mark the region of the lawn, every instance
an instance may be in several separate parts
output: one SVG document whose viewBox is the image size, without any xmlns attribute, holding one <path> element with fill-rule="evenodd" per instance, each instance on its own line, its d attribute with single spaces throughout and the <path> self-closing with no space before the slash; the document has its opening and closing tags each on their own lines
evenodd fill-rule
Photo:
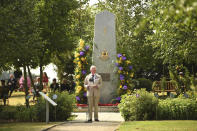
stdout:
<svg viewBox="0 0 197 131">
<path fill-rule="evenodd" d="M 0 131 L 40 131 L 44 129 L 48 128 L 57 124 L 60 124 L 60 122 L 54 122 L 47 124 L 45 122 L 41 122 L 27 123 L 22 122 L 18 123 L 14 123 L 16 122 L 12 123 L 0 123 Z"/>
<path fill-rule="evenodd" d="M 167 121 L 168 120 L 164 121 L 135 121 L 125 122 L 121 124 L 118 131 L 197 131 L 197 121 L 189 120 L 173 120 Z"/>
</svg>

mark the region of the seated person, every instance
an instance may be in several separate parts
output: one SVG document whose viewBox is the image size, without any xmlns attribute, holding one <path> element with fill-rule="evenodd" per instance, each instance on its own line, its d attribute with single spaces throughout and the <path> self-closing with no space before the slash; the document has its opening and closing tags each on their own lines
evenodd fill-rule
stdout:
<svg viewBox="0 0 197 131">
<path fill-rule="evenodd" d="M 54 91 L 55 92 L 58 88 L 59 90 L 59 85 L 56 81 L 56 77 L 55 79 L 54 77 L 53 82 L 50 86 L 50 89 Z"/>
<path fill-rule="evenodd" d="M 0 88 L 0 99 L 3 99 L 4 105 L 5 107 L 6 103 L 6 99 L 8 99 L 9 90 L 8 86 L 5 85 L 5 80 L 1 80 L 1 84 L 2 86 Z"/>
<path fill-rule="evenodd" d="M 61 92 L 66 90 L 66 91 L 70 92 L 70 87 L 68 83 L 67 84 L 67 80 L 63 80 L 63 82 L 60 87 L 60 90 Z"/>
<path fill-rule="evenodd" d="M 39 76 L 36 80 L 35 84 L 36 92 L 33 87 L 32 89 L 33 97 L 33 101 L 34 101 L 36 96 L 39 97 L 39 93 L 38 92 L 42 91 L 42 89 L 40 85 L 40 80 Z"/>
</svg>

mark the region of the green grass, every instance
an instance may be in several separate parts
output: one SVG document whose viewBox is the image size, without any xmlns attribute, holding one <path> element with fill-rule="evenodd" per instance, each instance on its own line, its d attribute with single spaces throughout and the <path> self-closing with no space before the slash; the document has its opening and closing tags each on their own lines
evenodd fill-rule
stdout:
<svg viewBox="0 0 197 131">
<path fill-rule="evenodd" d="M 189 120 L 174 120 L 170 121 L 135 121 L 125 122 L 121 124 L 118 131 L 197 131 L 197 121 Z"/>
<path fill-rule="evenodd" d="M 50 127 L 57 124 L 60 124 L 60 122 L 54 122 L 47 124 L 43 122 L 26 123 L 24 123 L 20 122 L 16 123 L 15 122 L 13 123 L 0 123 L 0 131 L 40 131 L 42 130 Z"/>
</svg>

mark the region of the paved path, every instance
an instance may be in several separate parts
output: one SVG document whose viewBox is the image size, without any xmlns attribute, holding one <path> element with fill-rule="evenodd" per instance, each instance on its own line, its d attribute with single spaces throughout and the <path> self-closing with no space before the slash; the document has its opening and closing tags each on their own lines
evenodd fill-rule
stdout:
<svg viewBox="0 0 197 131">
<path fill-rule="evenodd" d="M 114 131 L 119 127 L 120 123 L 124 121 L 125 120 L 121 117 L 120 113 L 108 112 L 100 112 L 99 115 L 99 120 L 101 121 L 97 122 L 87 123 L 86 113 L 82 112 L 83 113 L 73 113 L 73 115 L 77 115 L 76 119 L 74 121 L 66 122 L 60 125 L 54 127 L 48 130 L 49 131 Z"/>
</svg>

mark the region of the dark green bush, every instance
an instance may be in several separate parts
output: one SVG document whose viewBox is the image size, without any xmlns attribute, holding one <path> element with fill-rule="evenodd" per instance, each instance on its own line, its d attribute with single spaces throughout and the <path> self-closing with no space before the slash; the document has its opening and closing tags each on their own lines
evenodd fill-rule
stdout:
<svg viewBox="0 0 197 131">
<path fill-rule="evenodd" d="M 134 87 L 137 89 L 145 88 L 147 92 L 148 91 L 151 91 L 152 89 L 152 81 L 148 79 L 144 78 L 139 78 L 138 80 L 137 78 L 138 84 Z"/>
<path fill-rule="evenodd" d="M 15 117 L 16 111 L 16 107 L 14 106 L 0 106 L 0 120 L 12 120 L 16 119 L 16 115 Z"/>
<path fill-rule="evenodd" d="M 22 105 L 14 106 L 0 106 L 0 120 L 6 120 L 23 121 L 27 122 L 28 121 L 39 121 L 41 122 L 46 120 L 46 100 L 45 102 L 44 98 L 40 97 L 35 105 L 31 106 L 28 108 Z M 64 121 L 68 119 L 71 115 L 72 110 L 73 111 L 75 103 L 75 96 L 73 95 L 69 95 L 69 93 L 65 91 L 66 92 L 60 92 L 62 93 L 57 92 L 49 94 L 50 99 L 55 94 L 57 95 L 57 99 L 53 100 L 57 103 L 57 106 L 55 107 L 50 104 L 49 105 L 49 113 L 50 111 L 49 117 L 50 121 Z"/>
<path fill-rule="evenodd" d="M 55 107 L 51 105 L 50 106 L 50 120 L 53 121 L 57 121 L 55 120 L 62 121 L 67 120 L 71 115 L 72 112 L 74 108 L 74 106 L 76 102 L 75 96 L 73 95 L 68 95 L 70 94 L 66 91 L 64 91 L 60 93 L 59 92 L 51 93 L 49 96 L 52 98 L 53 95 L 56 94 L 58 96 L 56 100 L 53 100 L 57 103 L 57 107 Z"/>
<path fill-rule="evenodd" d="M 118 107 L 119 107 L 121 114 L 126 121 L 131 120 L 152 120 L 156 118 L 156 108 L 158 104 L 158 99 L 152 94 L 148 92 L 143 89 L 139 89 L 141 90 L 134 91 L 134 93 L 130 95 L 127 94 L 122 96 L 122 98 L 121 102 Z"/>
<path fill-rule="evenodd" d="M 197 104 L 196 100 L 183 98 L 176 98 L 172 99 L 160 100 L 159 103 L 157 110 L 157 119 L 164 120 L 196 120 L 197 118 Z"/>
</svg>

